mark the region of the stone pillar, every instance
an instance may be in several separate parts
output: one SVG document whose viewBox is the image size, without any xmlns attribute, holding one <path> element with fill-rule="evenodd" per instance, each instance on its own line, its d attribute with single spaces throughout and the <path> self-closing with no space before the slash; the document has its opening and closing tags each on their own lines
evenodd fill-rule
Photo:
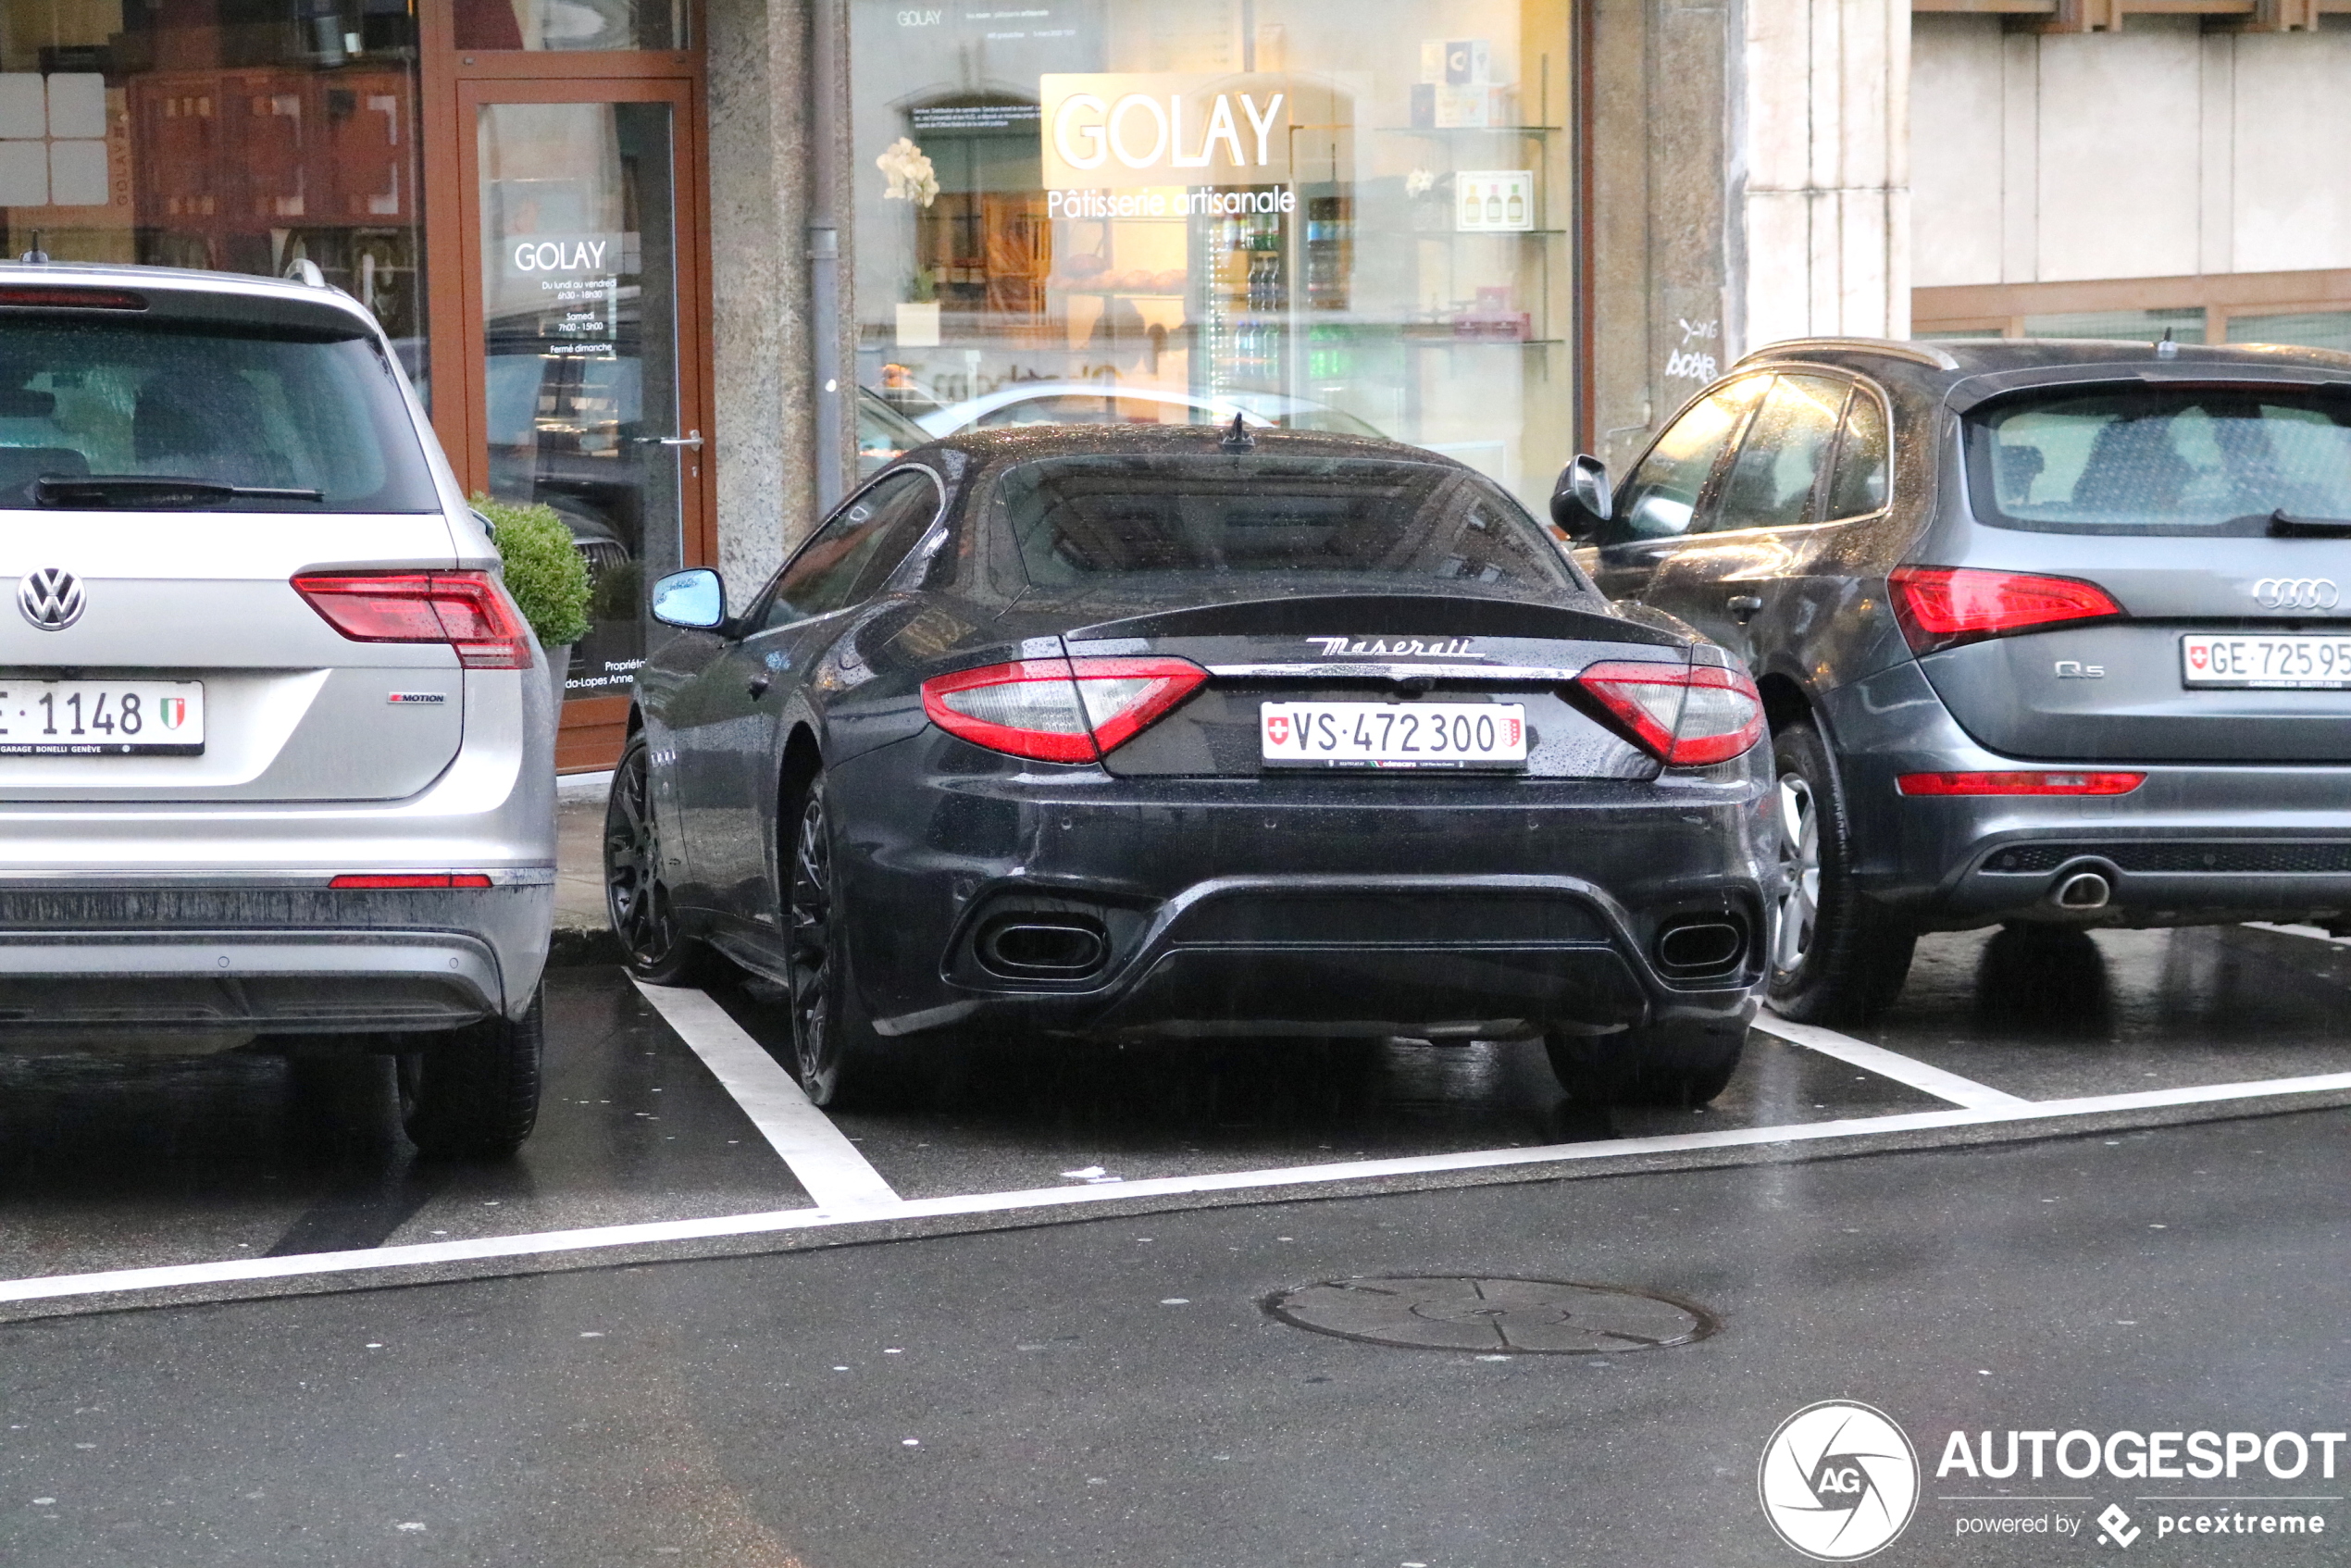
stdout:
<svg viewBox="0 0 2351 1568">
<path fill-rule="evenodd" d="M 1587 28 L 1589 175 L 1580 222 L 1590 225 L 1590 269 L 1583 284 L 1592 333 L 1592 353 L 1583 389 L 1595 449 L 1619 474 L 1662 421 L 1727 365 L 1743 296 L 1735 285 L 1736 235 L 1732 183 L 1741 56 L 1739 11 L 1733 0 L 1585 0 L 1593 6 Z"/>
<path fill-rule="evenodd" d="M 1909 0 L 1748 0 L 1746 16 L 1743 119 L 1744 335 L 1738 352 L 1786 338 L 1832 334 L 1905 338 L 1909 332 Z"/>
<path fill-rule="evenodd" d="M 814 517 L 818 490 L 811 366 L 808 250 L 810 134 L 806 115 L 810 19 L 807 0 L 708 0 L 707 31 L 714 398 L 711 459 L 717 497 L 720 566 L 737 608 L 777 568 L 787 542 L 805 531 Z"/>
</svg>

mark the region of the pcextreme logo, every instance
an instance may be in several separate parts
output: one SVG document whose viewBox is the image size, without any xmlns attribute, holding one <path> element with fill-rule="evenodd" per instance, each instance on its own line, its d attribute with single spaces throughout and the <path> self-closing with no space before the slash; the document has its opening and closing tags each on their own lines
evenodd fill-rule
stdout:
<svg viewBox="0 0 2351 1568">
<path fill-rule="evenodd" d="M 1818 1562 L 1845 1562 L 1867 1558 L 1897 1540 L 1910 1521 L 1919 1499 L 1921 1473 L 1915 1450 L 1897 1423 L 1872 1406 L 1847 1401 L 1824 1401 L 1803 1408 L 1782 1423 L 1766 1445 L 1758 1474 L 1759 1500 L 1773 1528 L 1791 1548 Z"/>
</svg>

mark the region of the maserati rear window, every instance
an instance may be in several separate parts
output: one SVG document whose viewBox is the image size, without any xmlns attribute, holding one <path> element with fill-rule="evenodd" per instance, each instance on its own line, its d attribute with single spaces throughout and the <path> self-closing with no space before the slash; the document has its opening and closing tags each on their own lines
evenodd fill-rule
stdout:
<svg viewBox="0 0 2351 1568">
<path fill-rule="evenodd" d="M 19 315 L 0 315 L 0 508 L 413 513 L 438 509 L 440 502 L 392 368 L 366 336 L 214 321 Z"/>
<path fill-rule="evenodd" d="M 1583 587 L 1561 550 L 1508 495 L 1474 472 L 1434 463 L 1207 453 L 1198 454 L 1094 455 L 1040 460 L 1012 468 L 997 485 L 994 507 L 1015 541 L 1028 579 L 1038 586 L 1071 585 L 1093 578 L 1134 573 L 1367 577 L 1581 591 Z"/>
<path fill-rule="evenodd" d="M 1976 517 L 1996 526 L 2039 531 L 2136 535 L 2251 535 L 2291 531 L 2298 525 L 2351 525 L 2351 400 L 2338 395 L 2265 388 L 2102 388 L 2005 400 L 1970 417 L 1967 427 L 1969 486 Z"/>
</svg>

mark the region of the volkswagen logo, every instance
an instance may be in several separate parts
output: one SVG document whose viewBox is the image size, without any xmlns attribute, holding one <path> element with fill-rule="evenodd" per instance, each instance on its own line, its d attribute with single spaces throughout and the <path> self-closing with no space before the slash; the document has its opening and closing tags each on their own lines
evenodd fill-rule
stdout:
<svg viewBox="0 0 2351 1568">
<path fill-rule="evenodd" d="M 36 628 L 52 631 L 62 630 L 78 621 L 86 606 L 83 587 L 71 574 L 62 568 L 38 568 L 21 579 L 16 597 L 23 617 Z"/>
<path fill-rule="evenodd" d="M 2274 610 L 2311 610 L 2334 608 L 2338 604 L 2339 592 L 2336 581 L 2327 579 L 2298 579 L 2265 578 L 2256 582 L 2251 589 L 2252 595 L 2262 607 Z"/>
</svg>

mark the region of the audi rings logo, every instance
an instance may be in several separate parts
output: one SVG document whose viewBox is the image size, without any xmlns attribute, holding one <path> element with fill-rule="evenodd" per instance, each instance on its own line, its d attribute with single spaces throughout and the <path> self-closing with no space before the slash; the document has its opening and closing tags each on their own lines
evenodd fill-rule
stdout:
<svg viewBox="0 0 2351 1568">
<path fill-rule="evenodd" d="M 19 581 L 17 596 L 19 611 L 30 624 L 43 630 L 62 630 L 78 621 L 86 606 L 83 587 L 69 572 L 55 567 L 35 569 Z"/>
<path fill-rule="evenodd" d="M 2335 580 L 2327 579 L 2299 579 L 2266 578 L 2256 581 L 2251 590 L 2252 595 L 2262 607 L 2274 610 L 2315 610 L 2334 608 L 2339 601 L 2339 591 Z"/>
<path fill-rule="evenodd" d="M 1870 1406 L 1847 1401 L 1822 1401 L 1801 1410 L 1783 1423 L 1767 1443 L 1759 1471 L 1759 1492 L 1763 1511 L 1777 1534 L 1796 1550 L 1819 1562 L 1844 1562 L 1867 1558 L 1896 1540 L 1912 1517 L 1920 1492 L 1920 1466 L 1909 1439 L 1893 1419 Z"/>
</svg>

